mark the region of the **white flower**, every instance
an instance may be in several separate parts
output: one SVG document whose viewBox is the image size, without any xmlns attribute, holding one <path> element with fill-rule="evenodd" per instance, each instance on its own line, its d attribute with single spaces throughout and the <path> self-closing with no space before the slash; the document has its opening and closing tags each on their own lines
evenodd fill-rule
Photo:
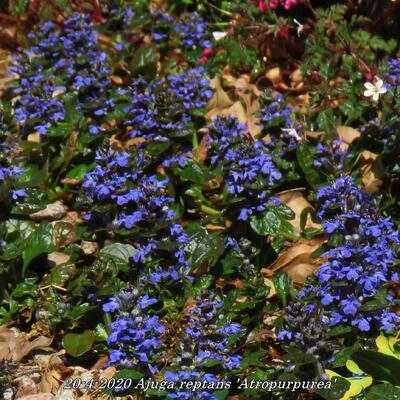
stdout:
<svg viewBox="0 0 400 400">
<path fill-rule="evenodd" d="M 364 96 L 368 97 L 372 97 L 373 101 L 377 102 L 379 100 L 379 96 L 387 92 L 387 88 L 385 87 L 383 82 L 380 78 L 376 77 L 375 79 L 377 83 L 373 84 L 370 82 L 366 82 L 364 85 L 367 90 L 364 91 Z"/>
<path fill-rule="evenodd" d="M 224 38 L 227 34 L 227 32 L 220 32 L 216 31 L 218 32 L 213 32 L 212 34 L 215 40 L 218 41 Z"/>
<path fill-rule="evenodd" d="M 301 134 L 300 136 L 296 130 L 297 129 L 291 128 L 285 128 L 281 130 L 287 132 L 289 136 L 294 137 L 297 141 L 301 141 L 302 139 Z"/>
<path fill-rule="evenodd" d="M 293 20 L 294 22 L 297 26 L 297 34 L 299 38 L 301 33 L 304 29 L 304 25 L 299 22 L 298 20 L 294 18 Z"/>
</svg>

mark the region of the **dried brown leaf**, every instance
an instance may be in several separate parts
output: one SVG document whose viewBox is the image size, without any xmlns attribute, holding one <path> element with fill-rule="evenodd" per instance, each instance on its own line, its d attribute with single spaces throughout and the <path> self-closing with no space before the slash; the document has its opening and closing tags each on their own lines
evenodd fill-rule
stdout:
<svg viewBox="0 0 400 400">
<path fill-rule="evenodd" d="M 326 132 L 322 131 L 305 131 L 306 138 L 307 137 L 315 139 L 321 139 L 321 140 L 325 138 L 326 136 Z"/>
<path fill-rule="evenodd" d="M 60 372 L 56 369 L 54 368 L 47 368 L 43 371 L 40 384 L 40 389 L 42 392 L 55 394 L 58 390 L 60 387 L 62 380 L 62 376 Z"/>
<path fill-rule="evenodd" d="M 150 0 L 150 4 L 149 6 L 151 10 L 158 11 L 164 11 L 168 9 L 169 0 Z"/>
<path fill-rule="evenodd" d="M 55 221 L 51 222 L 53 230 L 53 242 L 56 246 L 58 250 L 59 249 L 67 245 L 76 241 L 77 240 L 76 227 L 73 223 L 68 222 L 64 220 Z"/>
<path fill-rule="evenodd" d="M 60 182 L 68 186 L 73 187 L 74 187 L 80 184 L 82 180 L 81 179 L 67 178 L 63 178 Z"/>
<path fill-rule="evenodd" d="M 281 271 L 286 272 L 293 280 L 295 284 L 302 285 L 307 277 L 315 272 L 323 262 L 323 258 L 311 258 L 311 254 L 325 242 L 326 238 L 315 238 L 310 240 L 305 240 L 297 242 L 282 252 L 276 261 L 272 265 L 267 268 L 263 268 L 262 272 L 267 279 L 273 276 L 276 272 Z"/>
<path fill-rule="evenodd" d="M 235 101 L 230 107 L 222 108 L 214 108 L 209 111 L 206 115 L 206 118 L 211 120 L 218 116 L 230 116 L 234 117 L 240 122 L 246 124 L 247 122 L 247 118 L 246 111 L 240 101 Z"/>
<path fill-rule="evenodd" d="M 251 80 L 250 76 L 246 75 L 241 75 L 240 77 L 236 79 L 237 78 L 230 77 L 230 86 L 235 88 L 235 91 L 237 95 L 241 96 L 245 96 L 252 95 L 256 98 L 260 96 L 261 95 L 261 91 L 257 88 L 257 86 L 251 83 L 250 80 Z M 229 80 L 227 75 L 223 75 L 223 78 Z"/>
<path fill-rule="evenodd" d="M 269 299 L 276 295 L 276 290 L 275 286 L 272 281 L 271 279 L 264 277 L 264 285 L 269 288 L 269 293 L 268 291 L 267 299 Z"/>
<path fill-rule="evenodd" d="M 120 149 L 128 149 L 131 147 L 136 146 L 142 143 L 146 142 L 147 141 L 143 138 L 134 138 L 127 140 L 122 140 L 118 137 L 115 135 L 113 135 L 110 140 L 110 146 L 115 146 Z"/>
<path fill-rule="evenodd" d="M 276 196 L 279 200 L 293 210 L 295 214 L 295 219 L 288 221 L 297 229 L 295 230 L 301 231 L 300 220 L 302 211 L 307 208 L 312 209 L 311 205 L 305 198 L 301 190 L 296 190 L 296 189 L 280 193 Z M 313 222 L 310 215 L 308 215 L 306 223 L 305 228 L 311 228 L 320 229 L 321 225 L 317 223 Z"/>
<path fill-rule="evenodd" d="M 258 98 L 261 93 L 257 87 L 250 82 L 250 77 L 244 74 L 238 78 L 226 74 L 221 76 L 228 87 L 234 89 L 232 96 L 236 99 L 232 99 L 223 88 L 219 77 L 215 77 L 212 82 L 212 87 L 216 90 L 208 105 L 209 112 L 205 115 L 207 119 L 212 119 L 218 116 L 230 116 L 235 117 L 241 122 L 247 125 L 249 129 L 249 133 L 254 136 L 260 132 L 259 121 L 255 114 L 260 108 Z"/>
<path fill-rule="evenodd" d="M 3 77 L 8 78 L 7 76 L 7 72 L 12 59 L 11 54 L 9 51 L 2 49 L 0 49 L 0 77 L 3 78 Z"/>
<path fill-rule="evenodd" d="M 48 254 L 48 263 L 50 266 L 51 267 L 57 266 L 68 262 L 70 258 L 70 255 L 60 252 L 55 252 Z"/>
<path fill-rule="evenodd" d="M 21 360 L 31 352 L 38 349 L 42 349 L 49 346 L 52 342 L 53 339 L 45 336 L 40 336 L 32 341 L 26 339 L 16 332 L 6 326 L 0 326 L 0 361 L 15 361 L 17 362 Z"/>
<path fill-rule="evenodd" d="M 74 211 L 68 211 L 66 217 L 62 219 L 64 220 L 62 221 L 70 223 L 75 226 L 81 224 L 83 221 L 78 212 Z"/>
<path fill-rule="evenodd" d="M 337 134 L 338 132 L 339 137 L 343 139 L 345 143 L 350 144 L 356 139 L 360 137 L 361 133 L 357 130 L 351 127 L 345 126 L 339 126 L 336 128 Z"/>
<path fill-rule="evenodd" d="M 41 349 L 48 347 L 52 343 L 53 339 L 48 337 L 42 336 L 41 336 L 31 341 L 27 341 L 21 344 L 17 351 L 13 356 L 13 360 L 18 361 L 20 360 L 30 353 L 34 350 Z"/>
<path fill-rule="evenodd" d="M 253 84 L 249 82 L 251 78 L 247 75 L 243 75 L 240 77 L 232 81 L 231 85 L 235 90 L 235 95 L 243 101 L 246 114 L 246 123 L 252 136 L 255 136 L 260 133 L 259 120 L 255 115 L 260 109 L 260 105 L 258 99 L 261 94 L 260 90 Z M 225 74 L 223 77 L 225 78 Z"/>
<path fill-rule="evenodd" d="M 216 75 L 210 82 L 210 86 L 214 89 L 214 93 L 208 104 L 208 109 L 211 110 L 216 109 L 214 108 L 223 109 L 229 107 L 233 104 L 233 102 L 225 91 L 222 86 L 220 77 Z"/>
<path fill-rule="evenodd" d="M 123 79 L 120 77 L 116 75 L 111 75 L 109 78 L 113 84 L 118 85 L 122 85 L 123 83 Z"/>
<path fill-rule="evenodd" d="M 104 355 L 99 358 L 93 366 L 92 369 L 98 370 L 103 369 L 109 360 L 109 359 L 108 355 Z"/>
<path fill-rule="evenodd" d="M 231 280 L 227 280 L 223 278 L 219 278 L 215 283 L 216 288 L 224 290 L 226 288 L 236 288 L 243 289 L 244 287 L 243 282 L 239 279 Z"/>
<path fill-rule="evenodd" d="M 246 343 L 247 344 L 251 344 L 263 342 L 267 341 L 268 339 L 272 339 L 276 338 L 272 330 L 266 329 L 260 329 L 260 330 L 249 332 L 251 333 L 247 336 Z"/>
<path fill-rule="evenodd" d="M 17 379 L 13 382 L 14 384 L 18 383 L 17 389 L 16 396 L 15 396 L 17 399 L 28 395 L 37 394 L 38 392 L 38 388 L 36 383 L 33 379 L 28 376 L 22 376 L 21 378 Z"/>
<path fill-rule="evenodd" d="M 196 150 L 196 160 L 200 161 L 204 161 L 207 157 L 207 134 L 204 134 L 203 137 L 202 137 L 198 147 Z"/>
<path fill-rule="evenodd" d="M 108 380 L 112 378 L 116 373 L 117 372 L 115 368 L 113 367 L 109 367 L 102 371 L 101 370 L 100 377 L 102 379 L 108 379 Z"/>
<path fill-rule="evenodd" d="M 214 231 L 219 231 L 226 230 L 226 227 L 222 225 L 208 224 L 205 225 L 205 226 L 207 230 Z"/>
<path fill-rule="evenodd" d="M 39 394 L 34 394 L 21 397 L 18 398 L 18 400 L 53 400 L 54 398 L 54 396 L 52 394 L 48 393 L 37 393 Z"/>
<path fill-rule="evenodd" d="M 282 74 L 281 71 L 280 67 L 275 67 L 270 69 L 265 72 L 265 77 L 268 79 L 275 85 L 283 82 Z"/>
<path fill-rule="evenodd" d="M 296 87 L 301 83 L 303 83 L 304 79 L 301 69 L 295 69 L 290 75 L 290 79 L 293 84 L 295 85 L 292 85 Z"/>
<path fill-rule="evenodd" d="M 41 142 L 41 139 L 42 135 L 40 133 L 36 132 L 34 133 L 32 133 L 27 136 L 27 142 L 30 143 L 36 144 Z"/>
<path fill-rule="evenodd" d="M 362 176 L 362 189 L 368 193 L 374 193 L 378 191 L 383 183 L 381 179 L 384 175 L 384 166 L 381 157 L 377 154 L 371 152 L 367 150 L 362 151 L 357 160 L 357 164 L 360 165 L 360 168 Z"/>
<path fill-rule="evenodd" d="M 40 389 L 42 392 L 55 394 L 60 387 L 61 383 L 63 380 L 63 369 L 65 369 L 63 362 L 60 356 L 65 354 L 65 349 L 60 351 L 49 355 L 47 354 L 42 354 L 35 356 L 35 361 L 39 366 L 42 370 L 42 378 L 40 382 Z M 72 368 L 70 371 L 72 372 Z"/>
<path fill-rule="evenodd" d="M 66 214 L 68 210 L 67 206 L 65 206 L 61 201 L 57 201 L 55 202 L 47 205 L 46 208 L 37 212 L 30 214 L 30 218 L 35 221 L 52 220 L 58 220 L 64 217 Z"/>
</svg>

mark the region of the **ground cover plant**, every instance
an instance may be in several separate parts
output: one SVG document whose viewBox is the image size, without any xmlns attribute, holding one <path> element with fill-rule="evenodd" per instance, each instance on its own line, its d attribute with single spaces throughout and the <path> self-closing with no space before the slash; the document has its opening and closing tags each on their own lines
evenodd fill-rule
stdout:
<svg viewBox="0 0 400 400">
<path fill-rule="evenodd" d="M 399 298 L 400 144 L 400 6 L 398 0 L 237 0 L 233 1 L 57 0 L 13 0 L 0 3 L 0 399 L 159 399 L 400 400 Z"/>
</svg>

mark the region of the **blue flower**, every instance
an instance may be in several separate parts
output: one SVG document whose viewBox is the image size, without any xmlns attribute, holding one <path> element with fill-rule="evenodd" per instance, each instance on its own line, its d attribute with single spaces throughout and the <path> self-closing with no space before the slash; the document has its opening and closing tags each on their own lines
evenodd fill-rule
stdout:
<svg viewBox="0 0 400 400">
<path fill-rule="evenodd" d="M 21 189 L 12 189 L 16 180 L 25 172 L 22 169 L 15 165 L 15 156 L 13 153 L 16 149 L 16 138 L 12 135 L 1 111 L 0 112 L 0 182 L 1 194 L 5 193 L 8 198 L 3 199 L 0 195 L 0 201 L 7 202 L 11 200 L 15 201 L 19 200 L 25 196 L 25 190 Z"/>
<path fill-rule="evenodd" d="M 319 143 L 316 148 L 316 158 L 313 163 L 314 166 L 318 168 L 323 168 L 335 174 L 340 174 L 343 170 L 345 163 L 350 157 L 350 156 L 347 152 L 346 148 L 343 147 L 344 142 L 343 139 L 336 139 L 325 144 Z"/>
<path fill-rule="evenodd" d="M 231 206 L 238 208 L 240 203 L 239 220 L 247 220 L 256 212 L 263 212 L 271 200 L 271 190 L 279 181 L 282 177 L 281 173 L 276 168 L 268 149 L 262 141 L 251 138 L 247 131 L 247 126 L 238 122 L 233 117 L 223 118 L 219 117 L 215 119 L 209 127 L 207 160 L 212 168 L 222 167 L 229 196 L 232 199 L 237 199 L 237 205 Z"/>
<path fill-rule="evenodd" d="M 261 121 L 266 125 L 271 123 L 275 124 L 276 123 L 282 123 L 286 126 L 289 126 L 291 122 L 290 117 L 291 112 L 292 114 L 292 109 L 286 106 L 283 95 L 278 94 L 274 96 L 271 102 L 263 107 L 260 111 Z"/>
<path fill-rule="evenodd" d="M 100 202 L 107 206 L 107 212 L 101 215 L 96 209 L 86 217 L 87 221 L 94 223 L 104 223 L 116 232 L 123 228 L 132 231 L 133 239 L 132 243 L 136 251 L 131 260 L 133 270 L 140 273 L 140 279 L 143 284 L 148 283 L 154 285 L 163 282 L 178 282 L 187 274 L 189 267 L 184 248 L 188 241 L 187 236 L 180 225 L 175 222 L 176 215 L 171 208 L 172 198 L 167 195 L 167 188 L 168 180 L 154 175 L 146 176 L 145 167 L 149 161 L 141 150 L 135 155 L 115 149 L 106 141 L 103 149 L 98 150 L 96 154 L 96 167 L 86 175 L 83 185 L 86 195 L 96 203 Z M 148 229 L 152 229 L 152 235 L 148 234 Z M 164 246 L 169 242 L 169 247 Z"/>
<path fill-rule="evenodd" d="M 21 80 L 22 88 L 14 90 L 16 94 L 21 95 L 15 104 L 15 117 L 17 122 L 22 129 L 23 134 L 27 134 L 36 131 L 43 135 L 47 133 L 50 128 L 58 122 L 63 120 L 65 115 L 64 105 L 55 94 L 65 88 L 56 87 L 47 76 L 36 74 Z"/>
<path fill-rule="evenodd" d="M 44 135 L 53 126 L 64 119 L 65 109 L 62 96 L 67 87 L 72 92 L 76 92 L 78 101 L 76 107 L 87 117 L 91 120 L 88 128 L 90 133 L 96 134 L 102 131 L 101 124 L 106 113 L 115 106 L 109 92 L 111 82 L 108 77 L 110 70 L 106 65 L 106 53 L 102 52 L 97 44 L 98 35 L 88 17 L 77 13 L 68 19 L 64 20 L 61 28 L 52 22 L 43 24 L 37 32 L 28 36 L 35 42 L 30 49 L 22 52 L 16 59 L 16 65 L 12 68 L 12 72 L 18 73 L 20 81 L 20 87 L 14 91 L 19 97 L 15 105 L 15 111 L 16 119 L 25 134 L 36 131 Z M 63 82 L 57 86 L 55 82 Z"/>
<path fill-rule="evenodd" d="M 138 79 L 133 82 L 128 90 L 121 92 L 129 95 L 131 99 L 131 104 L 125 108 L 126 116 L 126 124 L 132 137 L 138 137 L 157 142 L 169 142 L 181 131 L 188 127 L 193 121 L 192 113 L 196 110 L 204 107 L 212 95 L 208 80 L 205 76 L 204 68 L 199 68 L 187 71 L 181 74 L 169 75 L 166 79 L 149 83 L 142 79 Z M 182 157 L 175 160 L 181 162 Z"/>
<path fill-rule="evenodd" d="M 196 12 L 182 14 L 174 28 L 178 35 L 178 36 L 187 49 L 190 50 L 198 48 L 202 49 L 211 47 L 211 41 L 207 37 L 207 24 L 201 16 Z"/>
<path fill-rule="evenodd" d="M 159 301 L 146 295 L 140 295 L 140 290 L 136 289 L 128 288 L 118 294 L 102 307 L 104 312 L 111 312 L 115 319 L 108 325 L 111 330 L 107 343 L 112 348 L 108 365 L 118 365 L 136 369 L 151 376 L 157 369 L 155 356 L 158 354 L 163 343 L 162 339 L 162 335 L 165 331 L 165 327 L 160 323 L 158 316 L 149 311 L 149 307 Z"/>
<path fill-rule="evenodd" d="M 380 329 L 385 330 L 392 330 L 400 321 L 400 317 L 390 310 L 393 303 L 392 296 L 387 296 L 387 302 L 378 307 L 370 308 L 365 306 L 368 302 L 372 301 L 383 288 L 385 283 L 398 277 L 398 271 L 396 267 L 396 246 L 400 243 L 398 231 L 390 220 L 381 216 L 372 198 L 364 193 L 354 185 L 353 180 L 348 176 L 340 176 L 329 186 L 320 187 L 317 193 L 317 198 L 321 205 L 317 213 L 327 234 L 331 235 L 335 234 L 339 243 L 334 247 L 327 250 L 323 255 L 327 260 L 315 275 L 299 294 L 301 301 L 320 301 L 324 307 L 324 313 L 330 326 L 344 325 L 353 326 L 363 332 L 372 332 Z M 289 327 L 294 316 L 289 309 L 287 321 Z M 304 337 L 303 333 L 293 331 L 294 336 L 298 333 L 300 338 Z"/>
<path fill-rule="evenodd" d="M 393 59 L 392 59 L 388 61 L 388 73 L 386 79 L 390 88 L 395 89 L 400 86 L 400 57 L 397 58 Z"/>
<path fill-rule="evenodd" d="M 240 368 L 241 356 L 232 353 L 229 339 L 234 335 L 238 335 L 242 329 L 238 323 L 221 322 L 224 316 L 223 309 L 224 304 L 221 298 L 209 291 L 205 290 L 194 299 L 195 304 L 188 311 L 188 320 L 184 326 L 184 332 L 177 347 L 177 354 L 171 363 L 173 368 L 168 369 L 165 373 L 165 377 L 173 382 L 188 381 L 192 380 L 213 382 L 223 380 L 227 371 Z M 193 399 L 193 392 L 183 389 L 167 395 L 170 399 Z M 209 390 L 200 390 L 195 393 L 196 399 L 217 399 Z M 214 373 L 208 372 L 208 366 L 212 362 L 214 366 Z"/>
</svg>

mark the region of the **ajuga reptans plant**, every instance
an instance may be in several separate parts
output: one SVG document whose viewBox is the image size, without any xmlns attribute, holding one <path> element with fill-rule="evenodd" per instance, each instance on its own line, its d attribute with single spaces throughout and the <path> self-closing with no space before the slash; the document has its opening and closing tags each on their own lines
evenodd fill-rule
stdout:
<svg viewBox="0 0 400 400">
<path fill-rule="evenodd" d="M 351 326 L 357 332 L 375 334 L 381 330 L 388 332 L 394 330 L 400 319 L 391 309 L 395 299 L 385 288 L 385 284 L 390 281 L 397 281 L 399 277 L 395 261 L 396 257 L 396 248 L 399 243 L 398 232 L 391 221 L 380 214 L 373 199 L 355 186 L 351 177 L 345 175 L 338 178 L 329 186 L 322 186 L 317 193 L 317 199 L 320 203 L 318 214 L 326 234 L 335 240 L 336 244 L 322 255 L 328 260 L 321 265 L 319 270 L 298 295 L 300 303 L 308 304 L 311 308 L 315 307 L 316 302 L 322 304 L 324 311 L 321 323 L 325 328 L 339 326 Z M 301 346 L 306 346 L 307 331 L 296 330 L 297 313 L 291 313 L 289 308 L 289 314 L 286 318 L 286 328 L 280 332 L 280 337 L 297 341 Z"/>
</svg>

